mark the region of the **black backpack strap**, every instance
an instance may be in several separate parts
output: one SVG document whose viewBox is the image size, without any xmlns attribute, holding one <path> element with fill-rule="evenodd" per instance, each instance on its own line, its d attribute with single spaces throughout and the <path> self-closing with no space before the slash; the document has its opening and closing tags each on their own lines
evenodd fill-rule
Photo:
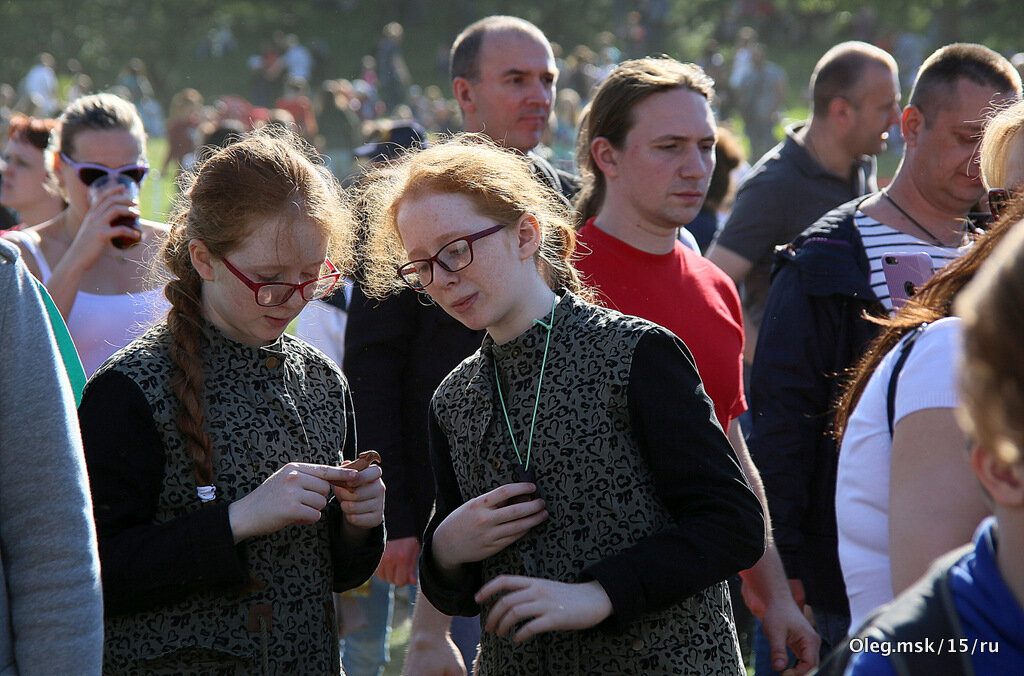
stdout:
<svg viewBox="0 0 1024 676">
<path fill-rule="evenodd" d="M 903 339 L 900 347 L 900 351 L 889 380 L 887 395 L 887 413 L 889 434 L 891 439 L 894 433 L 894 424 L 895 402 L 899 376 L 913 348 L 914 344 L 925 328 L 929 324 L 925 323 L 919 326 Z"/>
</svg>

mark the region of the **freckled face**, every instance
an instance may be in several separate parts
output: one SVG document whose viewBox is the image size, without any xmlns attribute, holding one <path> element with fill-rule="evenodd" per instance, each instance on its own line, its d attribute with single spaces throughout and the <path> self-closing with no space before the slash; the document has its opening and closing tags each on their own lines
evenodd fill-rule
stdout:
<svg viewBox="0 0 1024 676">
<path fill-rule="evenodd" d="M 250 226 L 250 234 L 227 255 L 228 260 L 251 281 L 256 283 L 277 281 L 300 284 L 320 275 L 327 249 L 327 239 L 315 224 L 307 221 L 289 222 L 282 220 L 271 220 Z M 254 292 L 232 273 L 220 259 L 212 258 L 212 278 L 203 280 L 203 316 L 231 339 L 253 346 L 265 345 L 276 341 L 307 303 L 297 291 L 281 306 L 263 307 L 257 304 Z"/>
<path fill-rule="evenodd" d="M 516 291 L 526 283 L 523 276 L 533 263 L 524 265 L 517 251 L 513 226 L 472 242 L 472 264 L 455 272 L 448 272 L 435 263 L 432 267 L 433 281 L 424 289 L 445 311 L 471 329 L 478 330 L 505 326 L 517 311 L 522 301 Z M 397 227 L 409 260 L 429 258 L 454 239 L 479 232 L 496 225 L 496 221 L 479 213 L 470 199 L 462 194 L 433 193 L 403 201 L 397 216 Z"/>
</svg>

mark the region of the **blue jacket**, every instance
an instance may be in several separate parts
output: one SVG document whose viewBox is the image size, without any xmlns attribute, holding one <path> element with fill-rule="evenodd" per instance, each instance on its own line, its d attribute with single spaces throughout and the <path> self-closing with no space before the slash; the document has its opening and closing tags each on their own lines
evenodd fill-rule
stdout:
<svg viewBox="0 0 1024 676">
<path fill-rule="evenodd" d="M 763 478 L 772 517 L 775 539 L 789 577 L 802 580 L 808 602 L 817 609 L 846 614 L 848 605 L 838 557 L 834 499 L 838 456 L 837 442 L 830 435 L 835 402 L 844 380 L 838 376 L 854 365 L 878 327 L 864 318 L 865 311 L 877 314 L 885 312 L 870 286 L 870 267 L 853 217 L 863 196 L 833 209 L 786 246 L 777 250 L 773 277 L 757 345 L 749 396 L 752 418 L 749 448 Z"/>
</svg>

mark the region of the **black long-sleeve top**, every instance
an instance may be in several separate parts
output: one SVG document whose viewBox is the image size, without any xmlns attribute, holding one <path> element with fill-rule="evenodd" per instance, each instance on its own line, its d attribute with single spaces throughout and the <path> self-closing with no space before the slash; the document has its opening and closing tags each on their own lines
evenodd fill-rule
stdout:
<svg viewBox="0 0 1024 676">
<path fill-rule="evenodd" d="M 668 511 L 674 523 L 633 543 L 579 571 L 577 582 L 598 579 L 612 602 L 613 614 L 608 624 L 620 632 L 638 617 L 670 606 L 754 564 L 765 551 L 764 515 L 714 414 L 688 349 L 667 330 L 657 327 L 647 331 L 637 343 L 629 371 L 627 393 L 629 423 L 638 453 L 635 472 L 650 472 L 657 500 Z M 481 563 L 465 564 L 463 583 L 458 589 L 445 586 L 433 562 L 432 537 L 438 525 L 456 508 L 475 495 L 461 495 L 448 439 L 433 410 L 430 423 L 431 454 L 437 480 L 437 506 L 427 530 L 421 564 L 421 585 L 434 606 L 449 614 L 473 615 L 481 610 L 472 597 L 485 581 Z M 504 421 L 499 409 L 495 416 L 504 435 Z M 549 523 L 548 528 L 569 528 L 569 524 Z M 578 518 L 587 519 L 585 504 Z M 574 449 L 566 448 L 561 452 L 570 456 Z M 540 418 L 537 425 L 551 422 Z"/>
<path fill-rule="evenodd" d="M 387 491 L 385 513 L 389 540 L 422 535 L 434 503 L 434 485 L 428 452 L 427 419 L 430 398 L 444 376 L 479 347 L 484 332 L 470 330 L 421 295 L 409 290 L 383 300 L 367 298 L 357 283 L 353 289 L 345 332 L 344 371 L 351 387 L 358 425 L 360 450 L 373 449 L 381 455 Z"/>
<path fill-rule="evenodd" d="M 222 500 L 166 522 L 154 523 L 164 482 L 166 454 L 150 406 L 136 382 L 118 371 L 105 371 L 91 380 L 78 410 L 90 479 L 102 569 L 105 609 L 107 614 L 123 614 L 180 601 L 199 590 L 215 588 L 230 594 L 250 582 L 246 556 L 246 542 L 235 544 L 228 517 L 229 502 Z M 336 591 L 360 585 L 376 567 L 382 551 L 382 527 L 372 530 L 364 547 L 346 547 L 339 537 L 333 539 L 331 553 Z M 340 534 L 342 514 L 337 501 L 332 499 L 323 513 L 330 531 Z M 355 458 L 354 435 L 348 434 L 343 452 L 345 458 Z M 354 420 L 350 406 L 346 412 L 348 428 L 353 430 Z"/>
</svg>

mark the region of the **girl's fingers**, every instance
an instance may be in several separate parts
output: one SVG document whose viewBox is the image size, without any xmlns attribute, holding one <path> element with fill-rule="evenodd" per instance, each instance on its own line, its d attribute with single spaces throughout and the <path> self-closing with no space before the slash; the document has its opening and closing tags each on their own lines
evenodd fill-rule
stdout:
<svg viewBox="0 0 1024 676">
<path fill-rule="evenodd" d="M 495 632 L 503 636 L 502 627 L 507 631 L 509 626 L 527 617 L 521 613 L 523 606 L 528 605 L 534 601 L 529 588 L 507 593 L 499 597 L 488 612 L 484 628 L 487 631 Z"/>
<path fill-rule="evenodd" d="M 356 488 L 345 486 L 334 486 L 334 492 L 340 501 L 347 502 L 360 502 L 380 500 L 383 499 L 384 491 L 383 483 L 377 482 L 363 485 Z"/>
<path fill-rule="evenodd" d="M 476 594 L 474 598 L 477 604 L 483 604 L 488 599 L 504 591 L 516 591 L 528 587 L 533 578 L 511 575 L 500 575 L 482 586 Z"/>
<path fill-rule="evenodd" d="M 527 517 L 537 513 L 543 510 L 546 504 L 543 499 L 537 498 L 526 502 L 518 503 L 501 507 L 494 510 L 495 516 L 501 521 L 509 522 Z"/>
<path fill-rule="evenodd" d="M 516 643 L 521 643 L 534 636 L 540 633 L 551 631 L 556 628 L 553 621 L 548 617 L 542 614 L 539 614 L 521 627 L 511 638 Z"/>
<path fill-rule="evenodd" d="M 353 515 L 370 514 L 379 512 L 382 508 L 381 503 L 374 501 L 366 501 L 360 502 L 342 501 L 340 504 L 343 512 L 347 515 Z"/>
<path fill-rule="evenodd" d="M 312 524 L 318 522 L 322 515 L 322 508 L 318 509 L 306 504 L 302 504 L 297 507 L 295 511 L 295 516 L 292 522 L 299 524 Z"/>
<path fill-rule="evenodd" d="M 319 512 L 323 510 L 327 503 L 326 497 L 319 492 L 306 490 L 302 493 L 300 499 L 301 504 L 317 510 Z"/>
<path fill-rule="evenodd" d="M 496 543 L 500 541 L 507 540 L 515 541 L 522 537 L 534 527 L 546 520 L 548 512 L 544 511 L 530 517 L 497 525 L 490 530 L 490 539 Z"/>
<path fill-rule="evenodd" d="M 536 492 L 536 486 L 532 483 L 521 482 L 517 483 L 505 484 L 483 495 L 478 498 L 484 506 L 494 508 L 502 506 L 511 498 L 521 495 L 527 495 Z"/>
<path fill-rule="evenodd" d="M 518 639 L 522 629 L 513 635 L 512 631 L 516 625 L 528 620 L 533 621 L 543 616 L 543 610 L 539 601 L 535 601 L 517 603 L 509 608 L 494 632 L 499 636 L 512 636 Z"/>
</svg>

